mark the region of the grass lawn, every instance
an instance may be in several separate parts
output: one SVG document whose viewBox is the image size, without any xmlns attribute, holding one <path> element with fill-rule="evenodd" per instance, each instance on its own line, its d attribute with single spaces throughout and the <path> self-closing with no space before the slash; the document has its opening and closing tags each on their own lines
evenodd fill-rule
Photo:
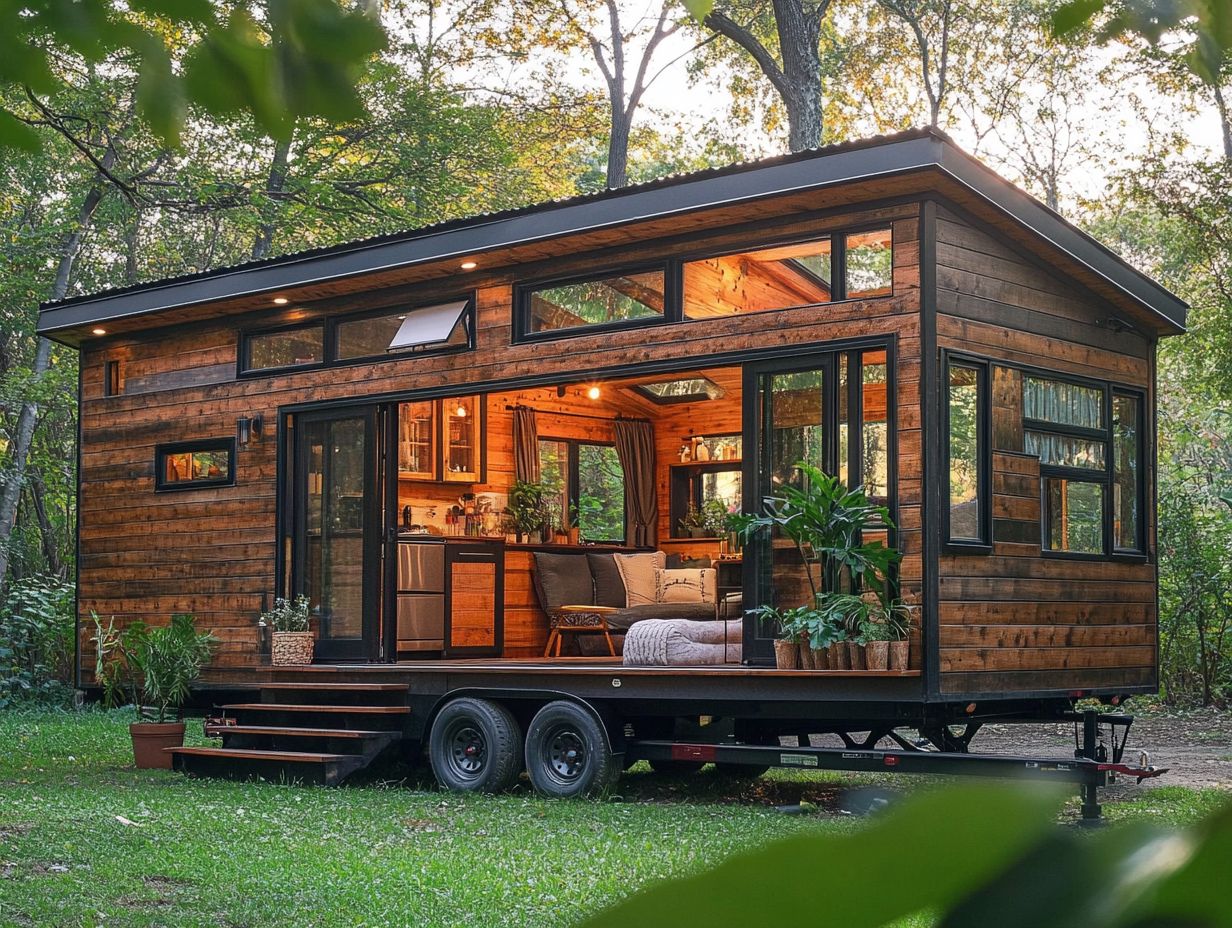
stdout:
<svg viewBox="0 0 1232 928">
<path fill-rule="evenodd" d="M 858 820 L 828 813 L 842 784 L 873 782 L 871 778 L 828 779 L 779 772 L 741 790 L 708 773 L 675 782 L 634 770 L 605 802 L 553 802 L 537 799 L 524 788 L 502 797 L 460 796 L 438 792 L 422 774 L 396 783 L 375 782 L 338 789 L 188 780 L 177 774 L 132 770 L 126 713 L 7 712 L 0 719 L 0 926 L 217 926 L 253 928 L 268 926 L 563 926 L 651 881 L 701 868 L 728 855 L 802 829 L 858 828 Z M 1188 822 L 1226 801 L 1227 793 L 1162 787 L 1107 806 L 1109 818 Z M 773 807 L 805 799 L 819 806 L 812 814 L 784 815 Z M 190 722 L 190 740 L 199 740 L 199 722 Z"/>
</svg>

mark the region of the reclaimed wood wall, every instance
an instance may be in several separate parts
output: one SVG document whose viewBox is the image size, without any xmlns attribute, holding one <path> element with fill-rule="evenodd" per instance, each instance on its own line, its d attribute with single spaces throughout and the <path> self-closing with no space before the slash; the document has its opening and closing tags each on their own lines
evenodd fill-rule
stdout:
<svg viewBox="0 0 1232 928">
<path fill-rule="evenodd" d="M 1080 288 L 1028 260 L 965 218 L 940 208 L 936 222 L 938 345 L 992 359 L 993 554 L 941 555 L 939 566 L 939 673 L 942 694 L 982 694 L 1153 686 L 1156 681 L 1157 618 L 1153 499 L 1147 499 L 1149 554 L 1148 564 L 1041 557 L 1039 457 L 1023 453 L 1021 365 L 1138 387 L 1147 392 L 1147 411 L 1153 411 L 1153 345 L 1147 338 L 1100 324 L 1115 312 Z M 1148 448 L 1147 493 L 1151 494 L 1153 459 Z"/>
</svg>

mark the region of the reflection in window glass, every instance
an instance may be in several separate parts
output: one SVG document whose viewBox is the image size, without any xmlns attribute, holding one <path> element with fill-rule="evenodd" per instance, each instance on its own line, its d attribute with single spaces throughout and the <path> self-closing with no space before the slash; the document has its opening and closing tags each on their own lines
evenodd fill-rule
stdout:
<svg viewBox="0 0 1232 928">
<path fill-rule="evenodd" d="M 686 263 L 683 268 L 684 288 L 684 315 L 689 319 L 766 311 L 825 303 L 831 301 L 831 243 L 829 237 L 817 241 L 778 246 L 739 254 L 722 256 Z"/>
<path fill-rule="evenodd" d="M 862 438 L 861 459 L 863 472 L 861 481 L 866 493 L 874 499 L 887 500 L 889 495 L 888 480 L 889 472 L 887 398 L 887 373 L 885 351 L 869 351 L 863 353 L 862 364 L 863 373 L 862 394 Z"/>
<path fill-rule="evenodd" d="M 740 470 L 722 470 L 702 473 L 701 478 L 701 506 L 713 500 L 719 501 L 731 512 L 739 512 L 742 499 L 742 475 Z"/>
<path fill-rule="evenodd" d="M 980 477 L 979 470 L 981 454 L 979 434 L 980 396 L 980 372 L 977 368 L 952 362 L 949 366 L 948 377 L 949 521 L 950 539 L 986 541 L 982 536 L 981 507 L 987 503 L 979 497 Z"/>
<path fill-rule="evenodd" d="M 541 332 L 662 317 L 664 309 L 664 273 L 660 270 L 644 272 L 541 288 L 528 294 L 529 308 L 529 332 Z"/>
<path fill-rule="evenodd" d="M 1103 400 L 1103 390 L 1099 388 L 1026 375 L 1023 379 L 1023 414 L 1025 418 L 1060 425 L 1096 429 L 1104 429 Z"/>
<path fill-rule="evenodd" d="M 1104 495 L 1102 484 L 1051 477 L 1045 480 L 1045 516 L 1047 528 L 1047 542 L 1050 550 L 1075 553 L 1100 554 L 1104 553 L 1103 516 Z"/>
<path fill-rule="evenodd" d="M 1063 467 L 1076 467 L 1102 471 L 1105 467 L 1106 443 L 1101 441 L 1052 433 L 1040 432 L 1027 429 L 1024 434 L 1024 445 L 1026 453 L 1038 455 L 1042 464 Z"/>
<path fill-rule="evenodd" d="M 1139 435 L 1140 419 L 1139 399 L 1135 396 L 1123 394 L 1113 394 L 1113 463 L 1114 469 L 1113 492 L 1114 546 L 1119 550 L 1135 551 L 1140 549 L 1138 480 L 1140 453 Z"/>
<path fill-rule="evenodd" d="M 540 484 L 543 488 L 543 495 L 556 525 L 561 524 L 563 515 L 569 506 L 569 444 L 563 441 L 539 439 Z"/>
<path fill-rule="evenodd" d="M 892 254 L 892 234 L 890 228 L 846 235 L 846 297 L 850 299 L 884 296 L 892 294 Z"/>
<path fill-rule="evenodd" d="M 771 444 L 764 458 L 769 462 L 770 492 L 783 483 L 799 486 L 801 477 L 795 465 L 802 461 L 824 469 L 823 444 L 823 370 L 818 369 L 799 372 L 773 375 L 770 380 L 768 419 L 772 423 L 769 436 Z"/>
<path fill-rule="evenodd" d="M 324 356 L 324 329 L 321 324 L 305 327 L 251 335 L 246 340 L 247 349 L 243 367 L 248 371 L 289 367 L 322 363 Z"/>
</svg>

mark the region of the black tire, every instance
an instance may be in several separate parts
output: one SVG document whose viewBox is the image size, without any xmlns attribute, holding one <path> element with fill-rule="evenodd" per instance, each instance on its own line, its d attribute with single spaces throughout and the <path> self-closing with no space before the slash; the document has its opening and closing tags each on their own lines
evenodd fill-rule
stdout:
<svg viewBox="0 0 1232 928">
<path fill-rule="evenodd" d="M 621 770 L 620 758 L 613 754 L 604 728 L 586 709 L 575 703 L 561 700 L 547 704 L 535 715 L 528 728 L 525 745 L 525 765 L 531 784 L 540 795 L 551 798 L 572 798 L 590 795 L 599 792 L 615 781 Z"/>
<path fill-rule="evenodd" d="M 513 786 L 521 770 L 523 742 L 520 728 L 511 713 L 501 705 L 487 700 L 461 697 L 447 703 L 434 720 L 429 738 L 429 758 L 433 773 L 441 786 L 449 790 L 494 793 L 502 792 Z"/>
</svg>

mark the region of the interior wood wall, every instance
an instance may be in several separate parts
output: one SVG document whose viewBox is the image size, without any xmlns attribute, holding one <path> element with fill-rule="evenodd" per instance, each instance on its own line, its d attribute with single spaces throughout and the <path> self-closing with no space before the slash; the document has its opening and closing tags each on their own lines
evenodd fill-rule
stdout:
<svg viewBox="0 0 1232 928">
<path fill-rule="evenodd" d="M 889 297 L 607 333 L 583 334 L 546 342 L 511 345 L 512 275 L 474 273 L 391 292 L 365 292 L 362 280 L 335 307 L 386 305 L 395 297 L 420 302 L 475 289 L 478 303 L 477 347 L 474 351 L 235 379 L 237 323 L 214 319 L 97 343 L 82 353 L 81 556 L 78 568 L 82 682 L 90 683 L 93 657 L 91 614 L 160 622 L 173 612 L 189 612 L 223 640 L 206 682 L 238 681 L 261 663 L 256 618 L 274 589 L 276 440 L 272 432 L 237 453 L 237 486 L 156 494 L 153 489 L 153 452 L 157 443 L 235 435 L 237 417 L 260 414 L 272 425 L 282 406 L 418 389 L 465 385 L 535 374 L 582 378 L 616 365 L 672 358 L 686 367 L 705 355 L 738 349 L 783 348 L 834 339 L 893 334 L 898 339 L 899 517 L 907 556 L 904 577 L 917 586 L 920 579 L 919 206 L 909 203 L 803 220 L 781 215 L 771 204 L 743 204 L 736 221 L 778 220 L 769 236 L 819 233 L 858 224 L 892 221 L 895 240 L 894 294 Z M 719 230 L 668 247 L 653 240 L 595 255 L 569 255 L 551 263 L 554 273 L 584 272 L 596 263 L 636 262 L 678 251 L 723 250 L 749 243 L 747 231 Z M 104 367 L 107 360 L 121 361 L 126 382 L 140 382 L 140 392 L 104 396 Z M 293 306 L 276 318 L 286 322 L 324 312 L 318 308 Z M 682 217 L 676 227 L 659 233 L 677 235 L 699 226 L 696 217 Z M 538 636 L 523 639 L 516 647 L 536 648 Z M 813 208 L 830 205 L 820 192 Z"/>
<path fill-rule="evenodd" d="M 939 645 L 940 690 L 947 694 L 969 694 L 1153 686 L 1156 682 L 1157 619 L 1153 500 L 1147 499 L 1149 564 L 1042 558 L 1040 544 L 1040 459 L 1023 453 L 1021 377 L 1014 364 L 1130 385 L 1146 390 L 1148 416 L 1153 410 L 1153 344 L 1143 337 L 1101 325 L 1114 311 L 1077 287 L 1029 261 L 965 219 L 942 208 L 937 219 L 938 346 L 1007 362 L 993 367 L 993 486 L 994 549 L 991 555 L 944 555 L 940 558 Z M 1153 452 L 1148 449 L 1147 493 L 1152 493 Z"/>
</svg>

